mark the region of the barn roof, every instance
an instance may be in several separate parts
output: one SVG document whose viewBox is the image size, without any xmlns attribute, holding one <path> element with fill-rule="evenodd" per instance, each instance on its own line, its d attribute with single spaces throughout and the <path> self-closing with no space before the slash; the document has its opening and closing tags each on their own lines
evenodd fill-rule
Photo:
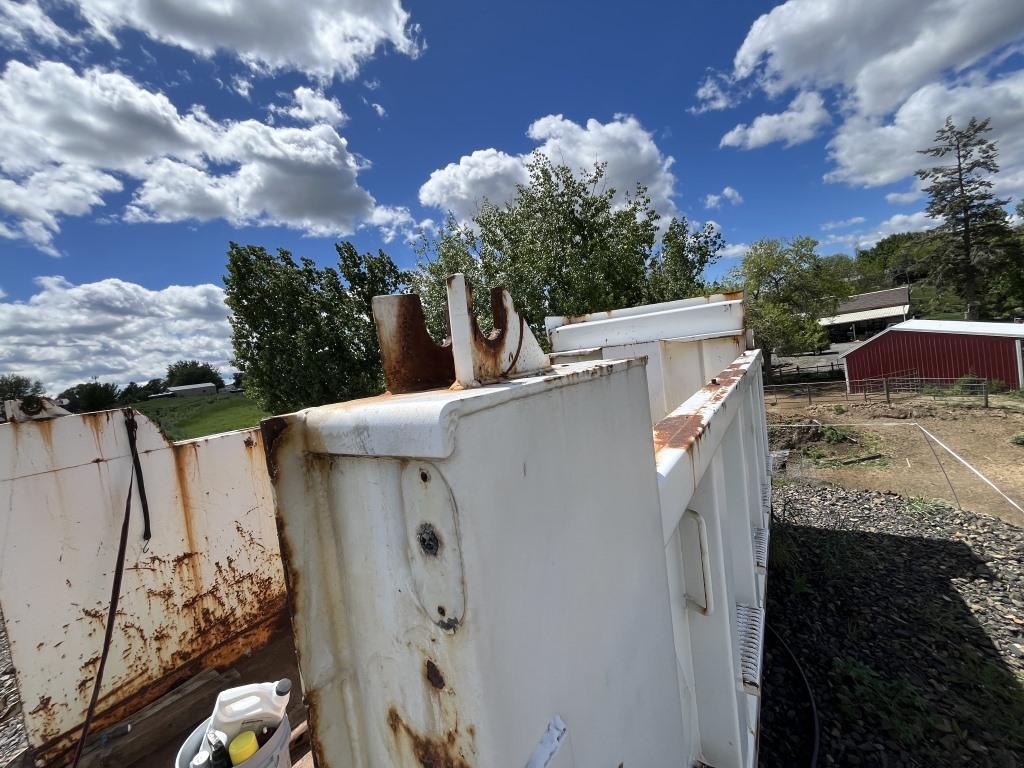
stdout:
<svg viewBox="0 0 1024 768">
<path fill-rule="evenodd" d="M 962 334 L 971 335 L 1004 337 L 1024 339 L 1024 324 L 1020 323 L 981 322 L 971 321 L 911 319 L 891 326 L 860 345 L 841 354 L 838 358 L 844 358 L 848 355 L 859 350 L 890 331 L 899 331 Z"/>
<path fill-rule="evenodd" d="M 853 295 L 839 305 L 835 316 L 819 320 L 821 325 L 826 326 L 901 315 L 906 315 L 909 311 L 909 286 L 895 288 Z"/>
</svg>

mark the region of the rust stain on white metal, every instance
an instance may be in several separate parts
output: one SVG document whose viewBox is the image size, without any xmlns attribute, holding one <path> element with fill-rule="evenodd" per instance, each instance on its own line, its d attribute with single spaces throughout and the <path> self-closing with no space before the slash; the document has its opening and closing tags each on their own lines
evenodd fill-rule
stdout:
<svg viewBox="0 0 1024 768">
<path fill-rule="evenodd" d="M 138 499 L 133 508 L 122 595 L 95 728 L 99 729 L 129 714 L 204 667 L 227 663 L 267 641 L 283 621 L 284 589 L 269 482 L 258 430 L 246 430 L 170 445 L 149 420 L 137 414 L 139 451 L 151 512 L 153 538 L 144 552 Z M 74 740 L 86 708 L 102 642 L 112 568 L 131 467 L 123 418 L 119 412 L 105 412 L 30 423 L 0 425 L 0 506 L 6 495 L 7 520 L 0 530 L 0 594 L 31 747 L 38 751 L 37 764 L 58 764 Z"/>
<path fill-rule="evenodd" d="M 472 311 L 472 290 L 462 274 L 454 274 L 447 278 L 448 323 L 451 336 L 440 345 L 433 341 L 426 328 L 420 298 L 413 294 L 374 297 L 373 309 L 387 388 L 390 394 L 408 393 L 453 385 L 460 388 L 471 387 L 527 373 L 550 369 L 549 362 L 533 335 L 527 322 L 516 310 L 509 294 L 502 287 L 492 288 L 490 296 L 494 330 L 486 335 L 480 330 Z"/>
<path fill-rule="evenodd" d="M 690 450 L 701 438 L 708 427 L 712 416 L 719 408 L 749 369 L 757 354 L 746 353 L 716 376 L 696 394 L 654 427 L 654 445 L 656 454 L 668 447 L 682 451 Z"/>
</svg>

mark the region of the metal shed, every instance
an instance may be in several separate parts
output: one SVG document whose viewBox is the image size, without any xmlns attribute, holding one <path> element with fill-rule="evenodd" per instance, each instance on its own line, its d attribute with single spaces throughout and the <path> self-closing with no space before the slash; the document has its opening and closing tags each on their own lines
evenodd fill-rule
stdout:
<svg viewBox="0 0 1024 768">
<path fill-rule="evenodd" d="M 1024 324 L 935 320 L 909 320 L 891 327 L 840 356 L 844 360 L 848 389 L 852 382 L 903 375 L 910 372 L 923 379 L 955 379 L 970 374 L 992 381 L 999 380 L 1014 389 L 1024 389 L 1024 356 L 1021 351 L 1024 340 Z"/>
</svg>

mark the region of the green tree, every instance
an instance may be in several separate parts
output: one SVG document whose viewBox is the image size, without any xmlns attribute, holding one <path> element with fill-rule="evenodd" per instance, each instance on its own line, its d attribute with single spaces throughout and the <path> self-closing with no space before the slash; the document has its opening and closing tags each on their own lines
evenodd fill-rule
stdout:
<svg viewBox="0 0 1024 768">
<path fill-rule="evenodd" d="M 617 204 L 616 189 L 606 186 L 606 164 L 598 163 L 590 170 L 577 173 L 568 166 L 555 164 L 538 152 L 527 163 L 528 182 L 518 185 L 514 198 L 502 206 L 485 200 L 471 225 L 458 223 L 449 216 L 438 237 L 425 236 L 419 247 L 418 271 L 412 280 L 413 290 L 421 295 L 432 333 L 443 336 L 445 277 L 453 271 L 463 271 L 478 288 L 474 308 L 486 317 L 486 287 L 501 284 L 513 291 L 516 305 L 541 340 L 545 315 L 575 315 L 644 303 L 647 292 L 647 275 L 656 239 L 659 218 L 644 187 L 639 184 Z"/>
<path fill-rule="evenodd" d="M 770 378 L 772 356 L 776 353 L 786 354 L 814 349 L 824 343 L 826 335 L 818 319 L 834 315 L 839 303 L 850 295 L 853 264 L 847 257 L 823 257 L 816 252 L 817 241 L 808 237 L 799 237 L 786 243 L 772 239 L 759 240 L 750 247 L 732 276 L 745 290 L 745 308 L 748 327 L 753 330 L 755 343 L 763 350 L 766 370 Z"/>
<path fill-rule="evenodd" d="M 858 250 L 855 259 L 858 292 L 877 290 L 904 285 L 929 278 L 932 265 L 932 259 L 937 246 L 935 239 L 927 232 L 904 232 L 887 236 L 868 249 Z"/>
<path fill-rule="evenodd" d="M 337 244 L 338 268 L 321 268 L 306 257 L 297 262 L 282 248 L 273 254 L 258 246 L 242 246 L 231 242 L 225 279 L 226 301 L 233 313 L 230 319 L 236 366 L 245 371 L 246 390 L 266 410 L 277 413 L 379 393 L 383 384 L 378 343 L 370 305 L 371 296 L 398 292 L 403 288 L 407 278 L 384 252 L 360 255 L 350 243 Z"/>
<path fill-rule="evenodd" d="M 933 146 L 919 151 L 924 155 L 948 161 L 938 165 L 918 170 L 916 175 L 929 185 L 924 188 L 929 196 L 927 214 L 942 221 L 935 234 L 941 239 L 941 247 L 935 250 L 932 276 L 935 281 L 952 283 L 967 305 L 969 317 L 975 315 L 989 278 L 1009 268 L 1020 267 L 1020 253 L 1013 253 L 1016 242 L 1011 235 L 1003 207 L 1009 200 L 994 197 L 990 176 L 998 172 L 996 144 L 984 136 L 991 130 L 989 118 L 980 121 L 972 117 L 965 128 L 958 128 L 949 116 L 937 132 Z"/>
<path fill-rule="evenodd" d="M 44 394 L 44 388 L 42 382 L 38 380 L 34 381 L 27 377 L 16 374 L 1 374 L 0 379 L 0 405 L 7 400 L 20 400 L 28 396 L 40 396 Z"/>
<path fill-rule="evenodd" d="M 102 383 L 94 379 L 94 380 L 76 385 L 67 389 L 60 393 L 59 397 L 69 399 L 69 410 L 76 412 L 92 412 L 112 409 L 118 406 L 119 387 L 112 382 Z"/>
<path fill-rule="evenodd" d="M 223 379 L 218 369 L 208 363 L 195 360 L 180 360 L 168 366 L 166 378 L 164 382 L 166 387 L 173 387 L 209 383 L 214 384 L 219 390 L 225 386 Z"/>
<path fill-rule="evenodd" d="M 652 259 L 649 271 L 646 299 L 650 302 L 661 302 L 690 297 L 706 292 L 707 288 L 703 276 L 707 267 L 716 262 L 725 243 L 719 228 L 709 222 L 701 228 L 691 230 L 687 219 L 682 216 L 671 220 L 662 238 L 660 252 Z"/>
</svg>

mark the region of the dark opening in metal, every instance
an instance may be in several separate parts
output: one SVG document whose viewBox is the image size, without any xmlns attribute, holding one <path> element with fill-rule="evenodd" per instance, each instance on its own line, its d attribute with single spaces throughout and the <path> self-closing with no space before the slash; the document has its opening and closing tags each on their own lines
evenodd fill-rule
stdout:
<svg viewBox="0 0 1024 768">
<path fill-rule="evenodd" d="M 422 523 L 417 531 L 417 540 L 424 553 L 430 556 L 437 556 L 441 547 L 441 541 L 434 527 L 429 523 Z"/>
</svg>

